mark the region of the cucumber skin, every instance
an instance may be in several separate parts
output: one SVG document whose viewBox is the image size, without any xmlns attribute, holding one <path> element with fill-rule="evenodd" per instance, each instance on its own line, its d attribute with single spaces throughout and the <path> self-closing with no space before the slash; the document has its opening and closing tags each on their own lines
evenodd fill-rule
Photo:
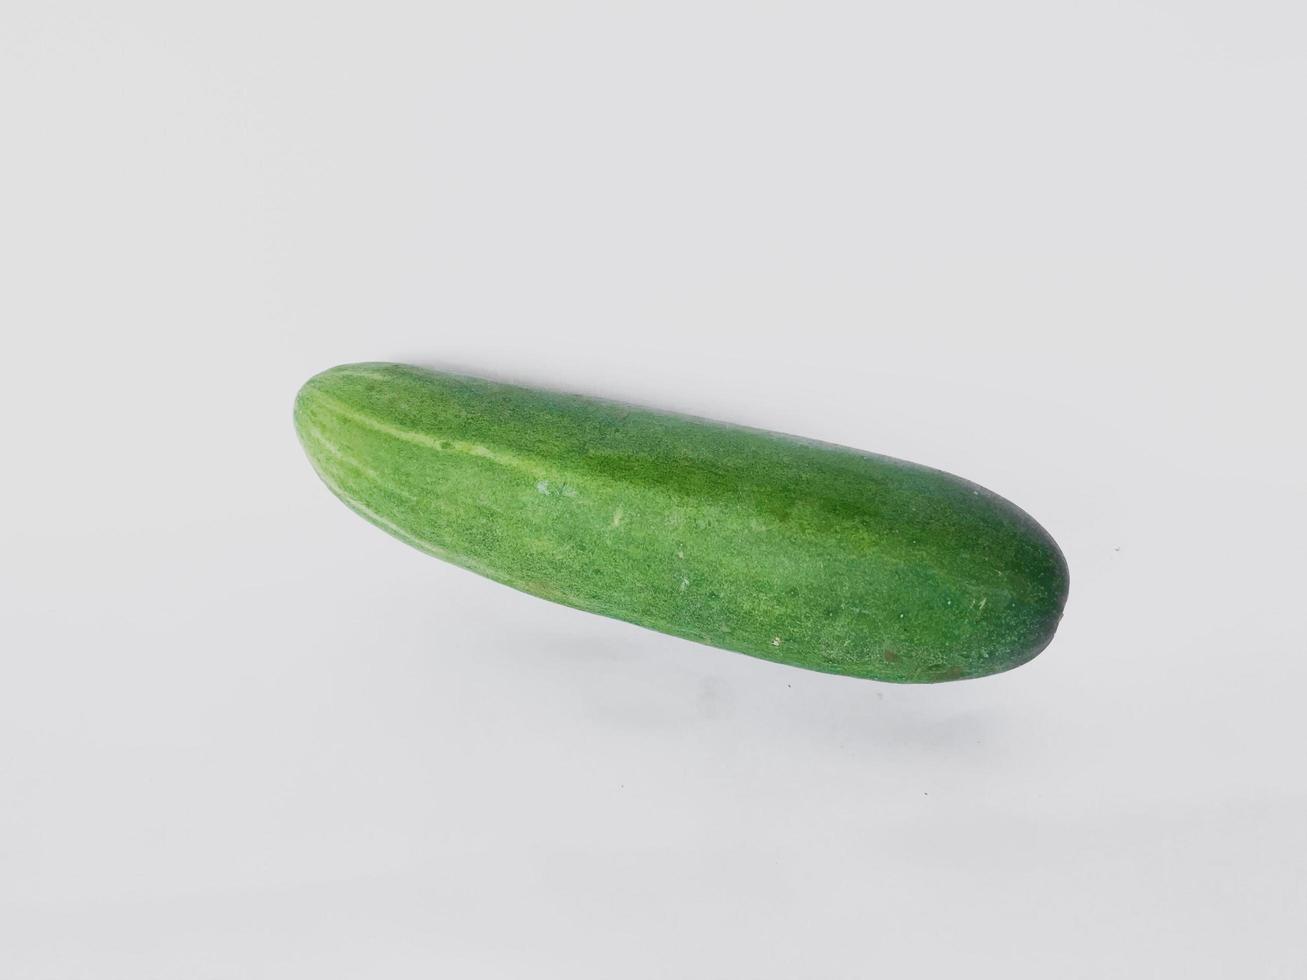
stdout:
<svg viewBox="0 0 1307 980">
<path fill-rule="evenodd" d="M 346 364 L 310 378 L 296 397 L 296 431 L 316 471 L 334 494 L 362 517 L 416 548 L 529 594 L 702 643 L 812 670 L 896 682 L 937 682 L 990 675 L 1024 664 L 1048 645 L 1058 625 L 1068 592 L 1068 568 L 1055 542 L 1032 518 L 1002 498 L 950 474 L 860 451 L 620 404 L 398 365 Z"/>
</svg>

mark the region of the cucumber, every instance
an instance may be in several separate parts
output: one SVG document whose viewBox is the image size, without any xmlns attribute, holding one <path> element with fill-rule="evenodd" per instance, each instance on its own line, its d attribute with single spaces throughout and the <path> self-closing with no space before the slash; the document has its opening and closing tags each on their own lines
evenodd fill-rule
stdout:
<svg viewBox="0 0 1307 980">
<path fill-rule="evenodd" d="M 313 466 L 334 495 L 371 523 L 427 553 L 535 596 L 708 645 L 818 671 L 898 682 L 935 682 L 990 675 L 1028 662 L 1052 640 L 1069 591 L 1067 565 L 1052 538 L 1023 511 L 987 490 L 940 471 L 846 448 L 608 402 L 399 365 L 374 363 L 335 367 L 307 381 L 295 400 L 295 428 Z"/>
</svg>

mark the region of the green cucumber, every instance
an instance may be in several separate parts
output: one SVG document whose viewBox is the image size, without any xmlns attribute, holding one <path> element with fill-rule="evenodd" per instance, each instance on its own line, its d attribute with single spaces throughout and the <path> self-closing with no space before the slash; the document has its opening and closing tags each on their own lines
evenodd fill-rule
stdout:
<svg viewBox="0 0 1307 980">
<path fill-rule="evenodd" d="M 712 646 L 819 671 L 899 682 L 930 682 L 982 676 L 1013 668 L 1033 658 L 1053 639 L 1069 589 L 1066 563 L 1051 537 L 1023 511 L 987 490 L 939 471 L 855 450 L 604 401 L 390 364 L 338 366 L 309 380 L 298 394 L 294 414 L 298 436 L 321 479 L 350 509 L 399 539 L 430 554 L 532 595 Z"/>
</svg>

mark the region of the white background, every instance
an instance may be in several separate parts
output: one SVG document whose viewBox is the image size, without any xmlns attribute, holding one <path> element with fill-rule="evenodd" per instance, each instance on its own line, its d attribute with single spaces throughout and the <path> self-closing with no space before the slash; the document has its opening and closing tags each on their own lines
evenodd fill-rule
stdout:
<svg viewBox="0 0 1307 980">
<path fill-rule="evenodd" d="M 1307 17 L 1300 2 L 569 3 L 4 3 L 0 9 L 0 326 L 3 342 L 0 587 L 0 975 L 9 980 L 277 978 L 775 978 L 952 977 L 1300 978 L 1307 975 L 1307 830 L 1303 330 L 1307 322 Z M 1068 554 L 1073 589 L 1059 638 L 1034 664 L 985 680 L 911 689 L 808 673 L 694 645 L 527 598 L 409 550 L 348 513 L 316 480 L 292 435 L 291 398 L 312 372 L 354 359 L 411 361 L 602 395 L 844 443 L 945 468 L 1006 494 L 1048 527 Z"/>
</svg>

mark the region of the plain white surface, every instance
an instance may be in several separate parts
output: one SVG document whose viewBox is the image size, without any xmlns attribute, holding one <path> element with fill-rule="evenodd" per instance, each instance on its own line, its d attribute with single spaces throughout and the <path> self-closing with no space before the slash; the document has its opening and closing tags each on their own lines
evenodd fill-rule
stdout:
<svg viewBox="0 0 1307 980">
<path fill-rule="evenodd" d="M 1300 3 L 766 3 L 104 4 L 7 1 L 0 10 L 0 319 L 5 334 L 0 711 L 0 975 L 13 980 L 192 978 L 859 978 L 869 976 L 1300 978 L 1307 974 L 1307 777 L 1305 773 L 1303 270 L 1307 264 L 1304 9 Z M 409 550 L 354 517 L 318 484 L 293 437 L 289 405 L 300 382 L 330 364 L 377 358 L 437 364 L 752 424 L 901 456 L 956 472 L 1009 496 L 1052 530 L 1070 559 L 1073 592 L 1059 638 L 1034 664 L 985 681 L 911 689 L 805 673 L 649 633 L 516 594 Z"/>
</svg>

